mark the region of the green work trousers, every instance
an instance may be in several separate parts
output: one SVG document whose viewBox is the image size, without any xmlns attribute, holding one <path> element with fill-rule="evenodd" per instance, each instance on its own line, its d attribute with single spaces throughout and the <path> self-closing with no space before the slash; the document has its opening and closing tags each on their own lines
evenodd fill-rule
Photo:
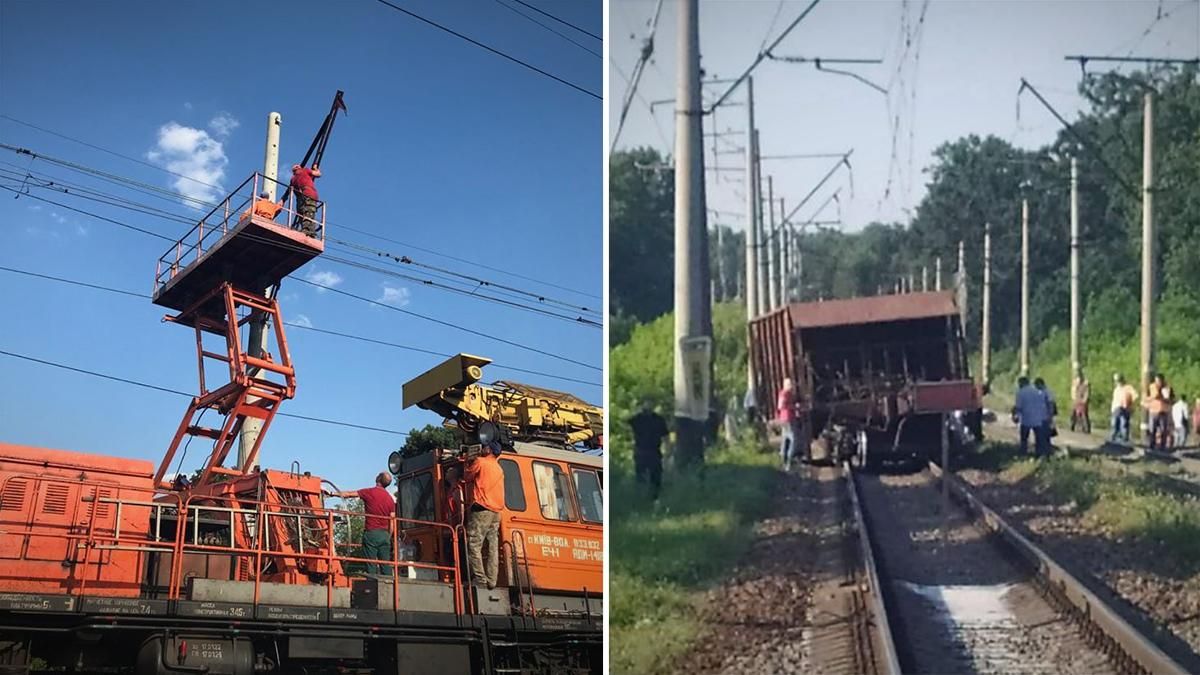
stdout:
<svg viewBox="0 0 1200 675">
<path fill-rule="evenodd" d="M 467 520 L 468 554 L 472 582 L 477 585 L 485 585 L 490 589 L 496 586 L 498 575 L 500 514 L 485 509 L 470 511 Z M 483 552 L 485 541 L 488 549 L 485 562 Z"/>
<path fill-rule="evenodd" d="M 364 530 L 362 540 L 363 558 L 378 560 L 390 561 L 392 557 L 391 552 L 391 539 L 388 530 Z M 368 563 L 367 568 L 367 574 L 379 574 L 381 566 L 373 563 Z"/>
</svg>

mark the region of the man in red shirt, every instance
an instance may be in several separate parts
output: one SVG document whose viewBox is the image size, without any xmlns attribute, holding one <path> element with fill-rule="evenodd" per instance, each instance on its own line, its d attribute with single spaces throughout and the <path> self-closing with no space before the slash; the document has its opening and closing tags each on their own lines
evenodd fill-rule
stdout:
<svg viewBox="0 0 1200 675">
<path fill-rule="evenodd" d="M 391 484 L 391 476 L 385 472 L 377 474 L 375 486 L 353 491 L 326 494 L 342 498 L 358 498 L 362 500 L 365 517 L 364 529 L 362 539 L 362 558 L 388 561 L 392 560 L 392 536 L 389 525 L 390 518 L 396 514 L 396 501 L 386 489 Z M 379 564 L 369 563 L 367 567 L 367 574 L 380 574 Z"/>
<path fill-rule="evenodd" d="M 480 455 L 471 461 L 466 472 L 466 479 L 469 483 L 472 502 L 467 519 L 468 553 L 472 582 L 477 585 L 486 584 L 488 589 L 495 589 L 498 576 L 500 515 L 505 507 L 504 475 L 498 460 L 501 450 L 500 445 L 494 442 L 490 447 L 485 447 Z M 486 539 L 488 550 L 486 566 L 483 557 L 483 548 Z"/>
<path fill-rule="evenodd" d="M 293 229 L 301 229 L 307 236 L 315 236 L 317 232 L 317 223 L 315 218 L 318 201 L 318 193 L 315 187 L 314 180 L 321 177 L 321 170 L 315 165 L 310 169 L 298 164 L 292 166 L 292 177 L 290 185 L 296 197 L 297 217 L 293 224 Z"/>
</svg>

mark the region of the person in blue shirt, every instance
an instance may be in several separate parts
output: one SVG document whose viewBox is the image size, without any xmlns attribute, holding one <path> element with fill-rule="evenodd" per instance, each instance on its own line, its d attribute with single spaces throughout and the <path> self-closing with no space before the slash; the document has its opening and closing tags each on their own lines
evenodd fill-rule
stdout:
<svg viewBox="0 0 1200 675">
<path fill-rule="evenodd" d="M 1027 377 L 1022 376 L 1018 381 L 1018 385 L 1013 412 L 1015 418 L 1019 425 L 1020 453 L 1028 454 L 1028 437 L 1032 431 L 1035 441 L 1035 456 L 1040 457 L 1049 455 L 1049 430 L 1048 423 L 1050 419 L 1049 400 L 1045 393 L 1032 385 Z"/>
</svg>

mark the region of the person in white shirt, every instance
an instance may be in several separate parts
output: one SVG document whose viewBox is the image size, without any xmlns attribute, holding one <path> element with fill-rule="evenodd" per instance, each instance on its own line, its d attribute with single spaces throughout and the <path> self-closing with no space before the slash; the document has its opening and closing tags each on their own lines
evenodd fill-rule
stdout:
<svg viewBox="0 0 1200 675">
<path fill-rule="evenodd" d="M 1189 433 L 1188 427 L 1190 412 L 1188 408 L 1186 396 L 1181 394 L 1171 408 L 1171 413 L 1173 428 L 1173 439 L 1175 448 L 1180 448 L 1186 445 Z"/>
</svg>

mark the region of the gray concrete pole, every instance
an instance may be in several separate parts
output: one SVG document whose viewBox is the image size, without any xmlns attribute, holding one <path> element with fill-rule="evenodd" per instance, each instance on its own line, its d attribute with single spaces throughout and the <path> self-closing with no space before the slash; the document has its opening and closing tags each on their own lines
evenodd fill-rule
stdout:
<svg viewBox="0 0 1200 675">
<path fill-rule="evenodd" d="M 760 313 L 758 288 L 759 206 L 760 201 L 756 154 L 756 133 L 754 127 L 754 108 L 753 77 L 748 77 L 746 81 L 747 110 L 746 163 L 746 213 L 745 258 L 744 283 L 747 318 L 748 322 Z M 756 384 L 756 372 L 753 358 L 748 358 L 747 367 L 747 388 L 754 391 Z M 748 347 L 751 333 L 747 330 Z"/>
<path fill-rule="evenodd" d="M 263 173 L 264 179 L 262 189 L 273 202 L 276 198 L 280 131 L 281 127 L 281 115 L 275 111 L 268 114 Z M 247 348 L 247 354 L 260 359 L 267 352 L 269 332 L 266 316 L 260 314 L 250 321 Z M 238 467 L 248 469 L 245 465 L 251 450 L 261 434 L 262 420 L 249 417 L 244 420 L 239 438 L 238 451 Z M 264 289 L 264 294 L 269 300 L 273 295 L 273 288 Z M 256 459 L 261 464 L 263 454 L 260 452 Z M 251 397 L 246 400 L 252 403 L 257 397 Z M 257 376 L 257 368 L 251 372 Z"/>
<path fill-rule="evenodd" d="M 710 337 L 704 330 L 704 287 L 708 260 L 703 257 L 706 220 L 703 185 L 704 173 L 698 27 L 698 0 L 682 0 L 679 4 L 676 112 L 675 165 L 675 296 L 674 300 L 675 330 L 674 387 L 678 458 L 683 465 L 703 461 L 703 427 L 707 412 L 701 415 L 700 406 L 707 408 L 709 394 L 697 385 L 705 369 L 696 365 L 684 350 L 695 338 Z"/>
<path fill-rule="evenodd" d="M 941 257 L 937 256 L 935 259 L 935 291 L 942 291 L 942 268 Z"/>
<path fill-rule="evenodd" d="M 1144 95 L 1143 146 L 1143 209 L 1141 315 L 1141 344 L 1140 355 L 1142 396 L 1146 393 L 1154 370 L 1155 330 L 1155 319 L 1156 239 L 1153 220 L 1153 188 L 1154 182 L 1153 149 L 1153 94 L 1148 92 Z"/>
<path fill-rule="evenodd" d="M 803 302 L 804 296 L 803 265 L 802 232 L 802 230 L 797 232 L 794 240 L 795 248 L 796 272 L 796 302 Z"/>
<path fill-rule="evenodd" d="M 927 292 L 929 289 L 928 283 L 929 279 L 928 271 L 929 273 L 928 265 L 923 265 L 922 267 L 921 282 L 922 292 Z"/>
<path fill-rule="evenodd" d="M 724 245 L 723 228 L 720 224 L 716 224 L 716 258 L 717 273 L 713 280 L 714 289 L 712 293 L 713 302 L 721 302 L 727 299 L 727 294 L 726 267 L 723 260 L 725 249 Z"/>
<path fill-rule="evenodd" d="M 960 315 L 960 322 L 961 330 L 965 333 L 967 329 L 969 313 L 968 310 L 968 281 L 967 270 L 965 262 L 965 241 L 960 240 L 958 246 L 958 270 L 956 276 L 956 286 Z"/>
<path fill-rule="evenodd" d="M 982 326 L 981 347 L 981 376 L 984 383 L 990 382 L 990 311 L 991 289 L 991 246 L 990 223 L 985 222 L 984 239 L 983 279 L 982 300 L 982 315 L 981 322 Z"/>
<path fill-rule="evenodd" d="M 760 197 L 758 187 L 757 164 L 755 154 L 754 105 L 753 77 L 748 77 L 746 81 L 747 109 L 746 164 L 746 210 L 745 219 L 746 225 L 745 248 L 745 295 L 748 320 L 753 319 L 759 312 L 759 298 L 757 290 L 759 236 L 758 235 L 758 204 Z M 748 371 L 751 386 L 754 381 L 754 374 L 751 367 Z"/>
<path fill-rule="evenodd" d="M 767 206 L 769 215 L 767 228 L 764 235 L 767 248 L 767 267 L 768 309 L 773 310 L 780 306 L 778 291 L 779 291 L 777 280 L 778 260 L 777 235 L 775 215 L 775 203 L 773 193 L 773 177 L 768 175 L 767 180 L 768 189 Z"/>
<path fill-rule="evenodd" d="M 1028 199 L 1022 199 L 1021 247 L 1021 306 L 1020 315 L 1021 319 L 1020 338 L 1020 375 L 1029 375 L 1029 292 Z"/>
<path fill-rule="evenodd" d="M 758 269 L 756 275 L 757 297 L 757 315 L 763 314 L 769 309 L 768 272 L 767 266 L 768 258 L 766 247 L 766 221 L 763 210 L 764 202 L 762 195 L 761 148 L 759 130 L 755 129 L 754 134 L 755 166 L 755 190 L 757 198 L 755 203 L 759 245 L 757 249 L 758 263 Z"/>
<path fill-rule="evenodd" d="M 787 222 L 781 220 L 779 232 L 780 266 L 780 301 L 782 306 L 790 303 L 790 253 L 791 233 Z M 781 196 L 780 201 L 780 209 L 781 219 L 786 212 L 785 201 Z"/>
<path fill-rule="evenodd" d="M 1079 371 L 1081 366 L 1079 351 L 1080 308 L 1079 285 L 1079 231 L 1077 158 L 1072 157 L 1070 171 L 1070 331 L 1070 353 L 1072 372 L 1072 379 Z"/>
</svg>

